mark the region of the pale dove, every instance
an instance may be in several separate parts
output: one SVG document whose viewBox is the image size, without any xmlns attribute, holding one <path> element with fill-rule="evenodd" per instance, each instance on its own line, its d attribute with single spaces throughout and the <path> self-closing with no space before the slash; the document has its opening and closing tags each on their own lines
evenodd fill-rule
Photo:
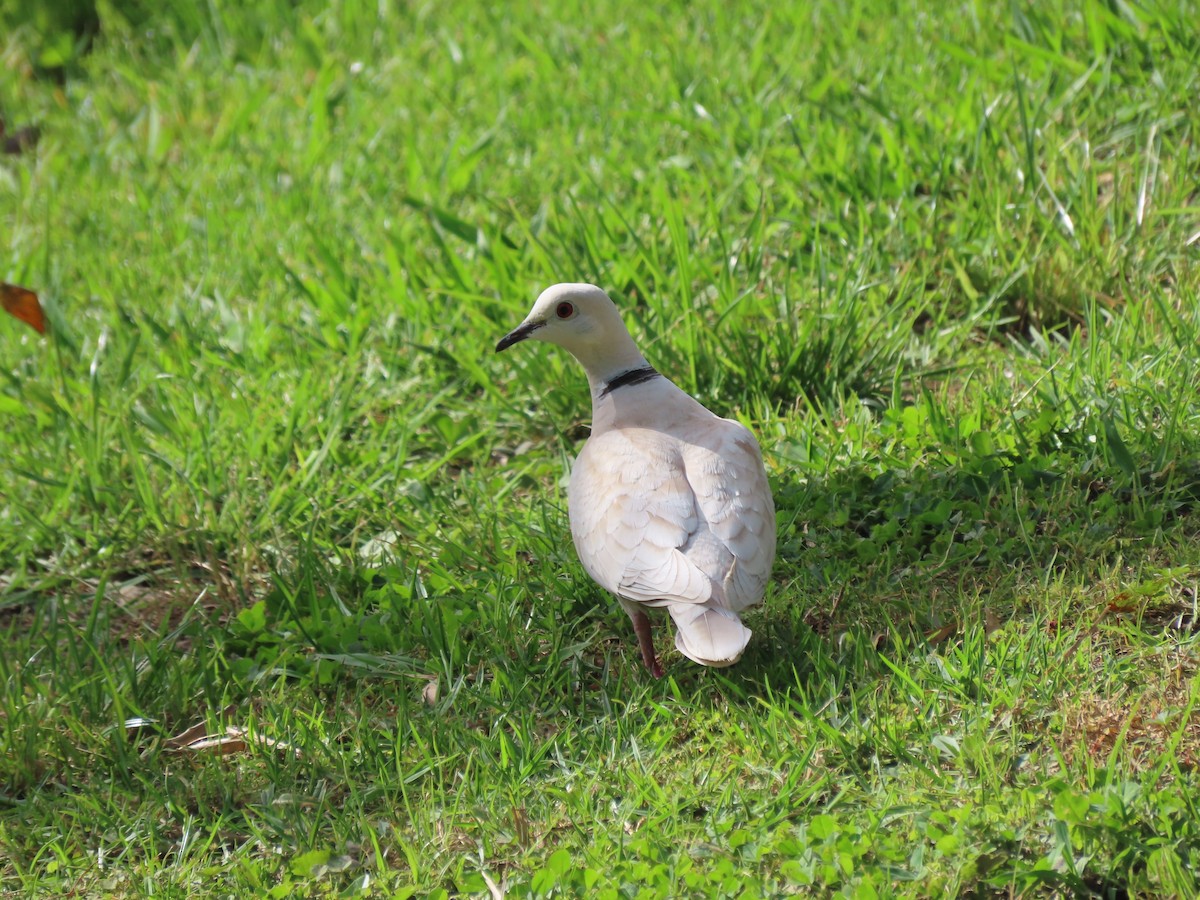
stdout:
<svg viewBox="0 0 1200 900">
<path fill-rule="evenodd" d="M 570 351 L 585 369 L 591 389 L 593 409 L 592 431 L 572 469 L 568 497 L 571 531 L 580 560 L 591 578 L 616 596 L 633 621 L 644 662 L 656 677 L 662 676 L 644 607 L 665 607 L 677 625 L 676 646 L 683 655 L 703 665 L 724 667 L 739 660 L 751 636 L 737 612 L 761 601 L 776 551 L 774 508 L 759 447 L 753 435 L 739 423 L 716 416 L 652 368 L 638 350 L 612 301 L 601 289 L 589 284 L 558 284 L 542 292 L 524 322 L 498 342 L 497 352 L 528 338 L 554 343 Z"/>
</svg>

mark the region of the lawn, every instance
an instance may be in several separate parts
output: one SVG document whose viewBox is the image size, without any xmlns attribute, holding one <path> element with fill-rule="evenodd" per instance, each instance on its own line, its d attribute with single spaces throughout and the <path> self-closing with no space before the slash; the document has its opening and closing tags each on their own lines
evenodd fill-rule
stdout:
<svg viewBox="0 0 1200 900">
<path fill-rule="evenodd" d="M 47 3 L 0 0 L 0 117 L 40 133 L 0 158 L 0 278 L 38 291 L 50 324 L 47 336 L 0 315 L 0 892 L 47 896 L 687 897 L 1032 895 L 1197 896 L 1200 883 L 1200 17 L 1195 3 L 1045 2 L 593 3 L 99 2 L 90 43 Z M 590 418 L 584 374 L 564 352 L 539 344 L 493 353 L 544 286 L 590 280 L 611 292 L 649 360 L 691 394 L 759 435 L 777 506 L 779 556 L 748 654 L 733 669 L 705 670 L 680 657 L 658 619 L 666 678 L 647 675 L 627 615 L 585 576 L 568 539 L 565 480 Z"/>
</svg>

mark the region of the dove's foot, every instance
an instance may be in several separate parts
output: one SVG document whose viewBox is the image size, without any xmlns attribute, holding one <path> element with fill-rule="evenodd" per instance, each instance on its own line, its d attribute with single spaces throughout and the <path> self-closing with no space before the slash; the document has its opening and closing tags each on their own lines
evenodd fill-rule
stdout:
<svg viewBox="0 0 1200 900">
<path fill-rule="evenodd" d="M 652 640 L 650 620 L 644 612 L 638 611 L 631 615 L 644 663 L 655 678 L 663 677 L 664 671 L 655 654 Z"/>
</svg>

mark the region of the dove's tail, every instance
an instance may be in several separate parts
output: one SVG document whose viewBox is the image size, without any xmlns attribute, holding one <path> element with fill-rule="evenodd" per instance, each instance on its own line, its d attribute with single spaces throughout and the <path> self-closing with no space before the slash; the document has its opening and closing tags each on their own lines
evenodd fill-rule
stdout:
<svg viewBox="0 0 1200 900">
<path fill-rule="evenodd" d="M 675 603 L 667 607 L 677 626 L 676 646 L 683 655 L 700 664 L 715 667 L 724 667 L 736 663 L 740 658 L 752 635 L 752 631 L 744 626 L 735 612 L 721 608 L 688 603 Z"/>
</svg>

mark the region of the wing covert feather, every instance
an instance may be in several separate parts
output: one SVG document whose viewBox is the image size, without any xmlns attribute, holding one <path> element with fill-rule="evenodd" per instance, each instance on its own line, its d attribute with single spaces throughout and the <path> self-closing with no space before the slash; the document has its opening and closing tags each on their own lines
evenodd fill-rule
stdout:
<svg viewBox="0 0 1200 900">
<path fill-rule="evenodd" d="M 574 543 L 586 570 L 602 587 L 631 600 L 658 606 L 670 602 L 708 603 L 738 609 L 759 601 L 774 557 L 774 513 L 756 442 L 739 423 L 714 418 L 707 421 L 713 437 L 704 444 L 681 441 L 649 429 L 614 430 L 592 437 L 579 456 L 570 483 L 569 504 Z"/>
</svg>

